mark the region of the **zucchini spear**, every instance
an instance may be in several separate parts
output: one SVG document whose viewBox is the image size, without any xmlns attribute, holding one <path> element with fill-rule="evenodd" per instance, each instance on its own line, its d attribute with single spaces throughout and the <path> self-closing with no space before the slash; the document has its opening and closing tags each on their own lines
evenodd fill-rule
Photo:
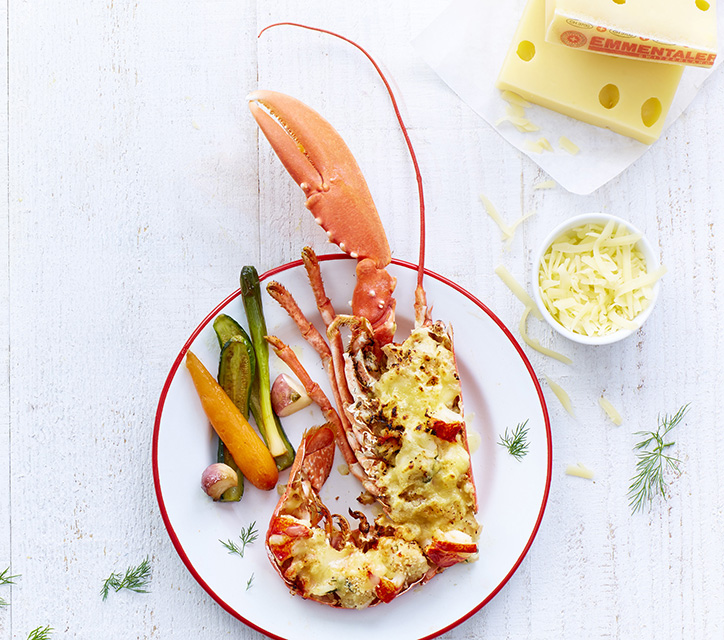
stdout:
<svg viewBox="0 0 724 640">
<path fill-rule="evenodd" d="M 221 350 L 218 377 L 218 382 L 246 419 L 249 414 L 249 401 L 252 387 L 252 383 L 255 378 L 255 356 L 250 339 L 242 327 L 234 319 L 222 313 L 214 321 L 213 325 Z M 240 500 L 244 491 L 244 477 L 223 441 L 219 439 L 217 462 L 225 463 L 237 472 L 238 484 L 224 492 L 220 498 L 221 502 L 235 502 Z"/>
<path fill-rule="evenodd" d="M 256 359 L 256 375 L 252 388 L 250 407 L 260 432 L 276 462 L 277 468 L 282 471 L 293 464 L 295 452 L 272 408 L 270 390 L 268 345 L 265 339 L 267 332 L 264 318 L 257 270 L 252 266 L 244 266 L 241 272 L 240 281 L 242 296 Z"/>
</svg>

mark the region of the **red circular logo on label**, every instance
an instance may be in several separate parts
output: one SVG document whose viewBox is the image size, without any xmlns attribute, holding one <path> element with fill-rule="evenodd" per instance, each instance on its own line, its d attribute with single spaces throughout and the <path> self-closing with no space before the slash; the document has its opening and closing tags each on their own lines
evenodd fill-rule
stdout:
<svg viewBox="0 0 724 640">
<path fill-rule="evenodd" d="M 560 38 L 562 43 L 567 46 L 575 48 L 579 48 L 583 46 L 587 43 L 587 37 L 583 33 L 572 30 L 562 32 Z"/>
</svg>

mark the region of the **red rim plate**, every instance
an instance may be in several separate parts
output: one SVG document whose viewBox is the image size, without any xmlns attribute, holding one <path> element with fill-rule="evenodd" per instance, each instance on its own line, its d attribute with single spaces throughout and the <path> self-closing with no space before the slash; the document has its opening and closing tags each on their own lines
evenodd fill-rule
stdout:
<svg viewBox="0 0 724 640">
<path fill-rule="evenodd" d="M 197 571 L 187 555 L 173 527 L 168 514 L 161 489 L 158 460 L 158 445 L 161 419 L 169 388 L 188 350 L 201 332 L 220 312 L 230 302 L 241 295 L 241 290 L 236 290 L 213 309 L 201 322 L 192 333 L 175 359 L 162 389 L 155 417 L 152 447 L 152 460 L 155 491 L 162 518 L 176 551 L 190 573 L 211 597 L 226 611 L 251 628 L 275 640 L 287 640 L 282 637 L 269 632 L 243 616 L 220 597 Z M 479 611 L 498 594 L 516 571 L 527 554 L 539 529 L 547 503 L 550 489 L 552 470 L 552 438 L 548 412 L 542 390 L 530 362 L 517 341 L 499 318 L 483 303 L 476 297 L 458 284 L 425 268 L 425 275 L 441 282 L 465 297 L 480 309 L 498 326 L 514 347 L 525 366 L 535 387 L 541 406 L 546 431 L 547 453 L 547 465 L 545 486 L 538 516 L 528 541 L 518 559 L 498 585 L 482 601 L 463 616 L 432 634 L 419 638 L 419 640 L 429 640 L 445 633 L 456 627 Z M 262 282 L 281 272 L 301 266 L 302 260 L 296 260 L 270 270 L 259 276 Z M 320 262 L 335 260 L 349 260 L 348 255 L 319 255 Z M 393 259 L 392 264 L 416 271 L 418 267 L 410 262 Z"/>
</svg>

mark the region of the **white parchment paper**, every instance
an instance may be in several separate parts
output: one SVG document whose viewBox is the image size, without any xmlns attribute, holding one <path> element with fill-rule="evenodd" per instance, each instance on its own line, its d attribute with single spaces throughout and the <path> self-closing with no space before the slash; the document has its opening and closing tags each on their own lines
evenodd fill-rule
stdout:
<svg viewBox="0 0 724 640">
<path fill-rule="evenodd" d="M 505 115 L 507 105 L 494 85 L 527 0 L 511 0 L 501 3 L 490 0 L 454 0 L 412 43 L 421 56 L 453 91 L 492 126 L 509 142 L 535 162 L 563 187 L 576 194 L 589 194 L 616 176 L 648 150 L 649 146 L 605 129 L 593 126 L 536 105 L 526 109 L 526 115 L 541 131 L 521 133 L 509 122 L 495 123 Z M 688 106 L 701 86 L 720 64 L 724 56 L 720 53 L 713 69 L 686 68 L 666 121 L 662 137 L 656 144 L 665 144 L 665 131 Z M 532 152 L 525 147 L 526 141 L 533 142 L 544 136 L 554 146 L 554 151 Z M 557 142 L 560 136 L 566 136 L 580 148 L 580 153 L 574 156 L 559 148 Z M 718 42 L 724 42 L 723 15 L 718 11 Z"/>
</svg>

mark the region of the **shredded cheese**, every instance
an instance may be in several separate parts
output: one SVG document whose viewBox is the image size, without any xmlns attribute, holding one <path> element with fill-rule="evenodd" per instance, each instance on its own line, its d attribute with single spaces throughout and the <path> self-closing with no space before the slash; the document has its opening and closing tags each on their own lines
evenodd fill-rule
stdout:
<svg viewBox="0 0 724 640">
<path fill-rule="evenodd" d="M 503 99 L 510 104 L 520 106 L 524 108 L 527 108 L 531 106 L 531 103 L 527 101 L 519 95 L 509 90 L 505 90 L 500 93 Z"/>
<path fill-rule="evenodd" d="M 527 306 L 524 311 L 519 324 L 519 333 L 526 344 L 535 350 L 542 354 L 553 358 L 569 365 L 572 364 L 572 360 L 568 357 L 544 346 L 543 347 L 537 339 L 529 336 L 527 330 L 527 320 L 532 308 Z"/>
<path fill-rule="evenodd" d="M 540 140 L 534 142 L 529 140 L 526 140 L 524 145 L 527 150 L 533 153 L 541 154 L 544 149 L 542 144 Z"/>
<path fill-rule="evenodd" d="M 506 115 L 519 118 L 525 118 L 525 113 L 526 115 L 525 109 L 522 105 L 516 104 L 509 104 L 506 108 Z"/>
<path fill-rule="evenodd" d="M 560 148 L 572 155 L 577 155 L 580 150 L 578 146 L 565 136 L 560 136 L 558 143 Z"/>
<path fill-rule="evenodd" d="M 510 225 L 505 222 L 497 209 L 490 199 L 482 193 L 480 198 L 485 207 L 487 213 L 492 220 L 497 224 L 501 231 L 503 239 L 506 243 L 506 249 L 509 250 L 517 227 L 524 221 L 536 213 L 533 210 L 526 213 Z"/>
<path fill-rule="evenodd" d="M 553 148 L 549 141 L 544 137 L 542 137 L 537 140 L 537 144 L 539 144 L 544 150 L 552 152 Z"/>
<path fill-rule="evenodd" d="M 635 318 L 647 308 L 653 295 L 653 286 L 666 271 L 665 266 L 648 273 L 645 259 L 636 243 L 642 238 L 612 220 L 605 224 L 585 224 L 566 232 L 554 241 L 542 259 L 538 275 L 538 283 L 543 302 L 555 320 L 568 330 L 586 336 L 603 336 L 622 329 L 634 330 L 638 328 Z"/>
<path fill-rule="evenodd" d="M 526 116 L 525 109 L 532 105 L 520 96 L 510 91 L 503 91 L 501 96 L 509 104 L 506 108 L 506 115 L 500 118 L 495 122 L 495 126 L 498 126 L 504 122 L 508 122 L 515 126 L 518 131 L 525 133 L 539 131 L 540 127 L 530 121 Z"/>
<path fill-rule="evenodd" d="M 592 480 L 594 476 L 594 472 L 586 467 L 580 463 L 575 464 L 577 465 L 568 465 L 565 470 L 566 475 Z"/>
<path fill-rule="evenodd" d="M 572 403 L 568 394 L 561 386 L 546 376 L 545 379 L 553 392 L 566 410 L 571 416 L 575 417 Z"/>
<path fill-rule="evenodd" d="M 533 185 L 533 189 L 535 190 L 554 189 L 557 185 L 554 180 L 545 180 L 547 181 L 542 181 Z"/>
<path fill-rule="evenodd" d="M 481 436 L 475 431 L 469 429 L 467 432 L 467 439 L 468 449 L 471 454 L 475 452 L 479 449 L 481 442 Z M 470 416 L 469 413 L 466 417 L 466 421 L 470 422 Z"/>
<path fill-rule="evenodd" d="M 614 424 L 618 425 L 622 425 L 622 418 L 619 412 L 615 408 L 610 401 L 603 396 L 599 397 L 599 404 L 602 408 L 608 417 Z"/>
<path fill-rule="evenodd" d="M 488 216 L 497 224 L 500 229 L 504 239 L 511 237 L 512 233 L 509 226 L 505 222 L 495 206 L 489 198 L 483 194 L 480 194 L 480 199 L 484 205 Z"/>
<path fill-rule="evenodd" d="M 505 266 L 501 264 L 496 267 L 495 272 L 517 298 L 522 302 L 524 306 L 531 309 L 536 318 L 543 321 L 543 317 L 541 313 L 537 308 L 532 298 L 524 288 L 515 279 L 513 275 L 509 272 Z"/>
<path fill-rule="evenodd" d="M 540 128 L 525 117 L 508 114 L 496 120 L 495 125 L 498 126 L 504 122 L 509 122 L 521 132 L 532 132 L 539 131 Z"/>
<path fill-rule="evenodd" d="M 515 232 L 518 226 L 523 222 L 535 214 L 535 211 L 532 210 L 527 212 L 515 221 L 509 226 L 510 236 L 507 240 L 508 248 L 512 240 Z"/>
</svg>

